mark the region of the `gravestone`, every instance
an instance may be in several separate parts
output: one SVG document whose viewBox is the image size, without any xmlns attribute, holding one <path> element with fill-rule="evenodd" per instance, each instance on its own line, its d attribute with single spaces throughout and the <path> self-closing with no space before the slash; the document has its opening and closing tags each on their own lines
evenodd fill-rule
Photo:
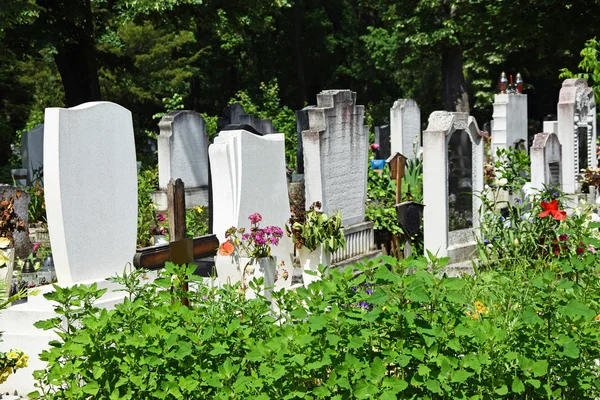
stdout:
<svg viewBox="0 0 600 400">
<path fill-rule="evenodd" d="M 495 94 L 493 106 L 492 143 L 492 156 L 496 157 L 496 150 L 499 148 L 509 149 L 518 147 L 528 152 L 527 143 L 528 136 L 527 103 L 527 95 L 518 93 L 512 94 Z"/>
<path fill-rule="evenodd" d="M 423 176 L 424 216 L 424 247 L 439 257 L 450 257 L 452 262 L 457 263 L 469 259 L 475 248 L 474 231 L 479 225 L 478 214 L 481 202 L 477 196 L 483 189 L 483 163 L 484 159 L 482 135 L 474 118 L 465 113 L 456 112 L 436 111 L 430 115 L 428 128 L 423 134 Z"/>
<path fill-rule="evenodd" d="M 558 134 L 558 122 L 556 121 L 543 121 L 543 132 L 546 133 L 551 133 Z"/>
<path fill-rule="evenodd" d="M 593 89 L 589 87 L 584 79 L 567 79 L 563 83 L 559 96 L 558 111 L 558 138 L 562 147 L 562 188 L 565 193 L 576 194 L 581 192 L 581 170 L 590 167 L 597 167 L 596 148 L 596 107 Z"/>
<path fill-rule="evenodd" d="M 116 104 L 107 102 L 90 102 L 69 109 L 59 108 L 47 108 L 45 114 L 44 152 L 45 168 L 45 197 L 48 226 L 59 285 L 67 285 L 102 280 L 117 273 L 121 273 L 135 252 L 137 233 L 137 182 L 135 148 L 132 119 L 130 111 Z"/>
<path fill-rule="evenodd" d="M 303 151 L 302 136 L 302 132 L 309 129 L 308 110 L 314 108 L 314 105 L 310 105 L 300 110 L 295 111 L 296 117 L 297 139 L 297 158 L 296 163 L 297 167 L 296 169 L 298 174 L 304 174 L 304 160 Z"/>
<path fill-rule="evenodd" d="M 33 245 L 30 240 L 27 234 L 28 224 L 28 208 L 30 200 L 30 196 L 22 188 L 6 185 L 0 185 L 0 201 L 9 200 L 12 198 L 14 202 L 13 210 L 17 217 L 25 223 L 25 229 L 22 231 L 15 231 L 11 232 L 14 240 L 15 256 L 22 259 L 26 259 L 33 249 Z"/>
<path fill-rule="evenodd" d="M 317 201 L 322 202 L 322 210 L 330 216 L 336 211 L 341 211 L 344 225 L 350 225 L 363 222 L 365 214 L 366 188 L 368 160 L 368 134 L 363 125 L 364 115 L 364 107 L 356 104 L 356 93 L 346 90 L 326 90 L 317 95 L 317 107 L 308 110 L 309 128 L 301 133 L 304 151 L 305 184 L 306 190 L 306 208 Z"/>
<path fill-rule="evenodd" d="M 21 145 L 22 167 L 23 169 L 27 169 L 27 177 L 30 184 L 36 177 L 36 171 L 42 172 L 44 164 L 43 159 L 44 128 L 44 124 L 40 124 L 31 130 L 22 133 Z"/>
<path fill-rule="evenodd" d="M 283 229 L 290 216 L 290 205 L 288 197 L 285 156 L 284 134 L 276 134 L 261 136 L 240 130 L 238 131 L 221 131 L 209 148 L 209 154 L 213 186 L 213 213 L 214 219 L 213 230 L 222 244 L 225 240 L 225 231 L 233 226 L 249 230 L 250 224 L 248 217 L 256 212 L 263 216 L 259 227 L 277 226 Z M 293 246 L 290 238 L 283 236 L 278 246 L 272 248 L 272 254 L 289 266 L 291 275 Z"/>
<path fill-rule="evenodd" d="M 530 154 L 531 160 L 531 179 L 532 187 L 543 191 L 544 185 L 551 186 L 556 188 L 561 186 L 561 145 L 555 133 L 539 133 L 535 135 Z"/>
<path fill-rule="evenodd" d="M 415 100 L 409 99 L 400 99 L 395 101 L 390 111 L 390 126 L 391 154 L 398 152 L 410 159 L 415 158 L 421 145 L 421 117 L 420 110 Z"/>
<path fill-rule="evenodd" d="M 240 104 L 231 104 L 224 108 L 222 114 L 217 123 L 217 131 L 220 132 L 225 126 L 233 124 L 234 125 L 246 124 L 251 126 L 263 135 L 276 133 L 271 120 L 258 118 L 250 114 L 246 114 L 243 108 Z"/>
<path fill-rule="evenodd" d="M 209 202 L 208 196 L 209 174 L 208 149 L 209 142 L 204 119 L 200 114 L 194 111 L 176 111 L 163 116 L 159 124 L 160 132 L 158 140 L 159 191 L 153 194 L 153 200 L 156 204 L 159 211 L 167 211 L 167 185 L 171 179 L 180 179 L 185 183 L 186 204 L 188 208 L 199 206 L 208 206 Z"/>
<path fill-rule="evenodd" d="M 381 126 L 375 126 L 375 142 L 379 147 L 377 150 L 377 158 L 385 160 L 389 158 L 391 154 L 391 150 L 390 133 L 391 132 L 390 125 L 385 125 Z"/>
</svg>

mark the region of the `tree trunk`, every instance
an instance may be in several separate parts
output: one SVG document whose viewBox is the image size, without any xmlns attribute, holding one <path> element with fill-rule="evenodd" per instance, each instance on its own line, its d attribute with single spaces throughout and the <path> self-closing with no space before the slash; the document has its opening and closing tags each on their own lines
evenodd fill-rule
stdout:
<svg viewBox="0 0 600 400">
<path fill-rule="evenodd" d="M 443 98 L 445 111 L 470 112 L 469 102 L 463 70 L 462 48 L 457 45 L 453 45 L 444 49 L 442 54 L 443 84 Z"/>
<path fill-rule="evenodd" d="M 56 47 L 57 52 L 54 57 L 57 67 L 62 79 L 67 104 L 70 108 L 86 102 L 100 100 L 101 98 L 95 47 L 93 20 L 90 0 L 72 2 L 68 1 L 47 0 L 44 5 L 47 11 L 46 16 L 47 29 L 57 38 Z"/>
<path fill-rule="evenodd" d="M 295 40 L 298 81 L 298 96 L 300 108 L 304 107 L 305 102 L 307 101 L 306 96 L 306 89 L 305 76 L 303 44 L 302 42 L 303 16 L 304 12 L 303 8 L 302 0 L 296 0 L 294 3 L 294 22 Z"/>
</svg>

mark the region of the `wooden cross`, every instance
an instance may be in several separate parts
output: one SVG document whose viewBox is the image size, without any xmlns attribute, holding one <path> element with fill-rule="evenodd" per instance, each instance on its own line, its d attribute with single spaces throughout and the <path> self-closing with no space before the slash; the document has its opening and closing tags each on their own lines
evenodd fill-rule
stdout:
<svg viewBox="0 0 600 400">
<path fill-rule="evenodd" d="M 401 183 L 405 173 L 406 156 L 405 158 L 401 153 L 397 152 L 391 156 L 385 161 L 390 165 L 391 175 L 391 179 L 396 181 L 396 204 L 399 204 L 401 200 Z"/>
<path fill-rule="evenodd" d="M 134 258 L 133 263 L 136 268 L 141 268 L 151 270 L 156 270 L 164 267 L 164 264 L 168 261 L 178 264 L 183 264 L 191 262 L 198 258 L 215 256 L 220 243 L 214 234 L 201 236 L 196 238 L 186 238 L 185 201 L 185 194 L 184 185 L 180 178 L 169 182 L 167 191 L 168 197 L 168 213 L 169 223 L 170 243 L 137 249 Z"/>
</svg>

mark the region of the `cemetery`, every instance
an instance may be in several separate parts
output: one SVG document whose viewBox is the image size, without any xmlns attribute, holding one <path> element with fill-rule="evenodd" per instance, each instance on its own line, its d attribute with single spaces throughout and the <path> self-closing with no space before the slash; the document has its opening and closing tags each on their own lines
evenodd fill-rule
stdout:
<svg viewBox="0 0 600 400">
<path fill-rule="evenodd" d="M 219 83 L 186 67 L 206 56 L 216 75 L 224 62 L 207 54 L 250 42 L 241 32 L 225 32 L 237 15 L 218 9 L 221 50 L 205 48 L 193 55 L 186 53 L 195 41 L 184 34 L 138 24 L 160 14 L 198 22 L 193 2 L 131 4 L 115 0 L 113 9 L 101 3 L 90 6 L 96 25 L 103 25 L 98 11 L 123 14 L 120 27 L 105 30 L 94 47 L 99 55 L 112 53 L 124 76 L 132 65 L 158 86 L 171 79 L 159 109 L 151 114 L 131 98 L 149 98 L 139 76 L 116 77 L 101 56 L 102 96 L 85 93 L 86 79 L 63 74 L 62 46 L 52 49 L 64 91 L 52 104 L 42 100 L 19 131 L 6 135 L 10 158 L 0 164 L 0 399 L 470 399 L 600 399 L 600 177 L 596 98 L 600 91 L 590 59 L 598 64 L 595 38 L 586 42 L 579 74 L 565 69 L 554 77 L 555 94 L 543 92 L 541 80 L 530 67 L 485 78 L 493 82 L 470 99 L 463 74 L 456 82 L 414 74 L 416 91 L 401 85 L 388 90 L 366 89 L 354 80 L 313 81 L 293 108 L 280 104 L 285 85 L 261 79 L 258 91 L 240 90 L 244 67 Z M 53 10 L 11 4 L 15 25 L 0 23 L 0 37 L 12 37 Z M 236 23 L 257 25 L 256 37 L 270 32 L 280 39 L 269 14 L 287 6 L 262 4 Z M 143 36 L 162 56 L 137 47 L 143 58 L 120 65 Z M 376 28 L 374 23 L 360 39 L 366 50 L 374 51 Z M 255 74 L 257 59 L 240 54 L 240 61 L 226 61 L 247 63 L 247 75 Z M 289 11 L 311 10 L 309 2 L 291 2 Z M 423 81 L 445 94 L 426 98 Z M 150 65 L 163 57 L 171 64 L 159 73 Z M 384 16 L 409 30 L 390 7 Z M 392 41 L 414 42 L 415 55 L 420 51 L 414 35 Z M 239 91 L 223 102 L 219 84 L 228 97 L 230 85 Z M 186 80 L 189 98 L 174 88 Z M 474 56 L 465 50 L 465 72 Z M 0 143 L 4 118 L 0 104 Z M 294 21 L 308 23 L 300 13 Z M 372 90 L 382 95 L 374 103 Z M 475 34 L 465 27 L 461 35 Z"/>
</svg>

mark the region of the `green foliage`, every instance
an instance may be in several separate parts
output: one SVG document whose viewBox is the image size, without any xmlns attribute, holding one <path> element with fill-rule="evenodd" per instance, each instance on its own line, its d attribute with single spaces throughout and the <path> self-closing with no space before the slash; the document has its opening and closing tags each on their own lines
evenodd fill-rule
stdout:
<svg viewBox="0 0 600 400">
<path fill-rule="evenodd" d="M 498 148 L 496 152 L 496 157 L 492 174 L 495 179 L 490 185 L 493 186 L 500 186 L 511 194 L 517 192 L 529 181 L 530 171 L 530 158 L 524 150 L 509 148 L 511 149 Z"/>
<path fill-rule="evenodd" d="M 423 203 L 423 182 L 422 161 L 420 157 L 416 157 L 411 159 L 407 159 L 406 163 L 405 174 L 402 180 L 402 197 L 403 201 L 414 201 L 419 203 Z"/>
<path fill-rule="evenodd" d="M 218 289 L 205 287 L 192 274 L 194 267 L 167 265 L 166 270 L 155 283 L 141 284 L 144 271 L 135 271 L 118 278 L 129 294 L 114 310 L 99 309 L 92 304 L 104 293 L 94 285 L 59 288 L 44 296 L 57 302 L 58 318 L 37 322 L 36 327 L 57 332 L 59 338 L 41 356 L 49 365 L 36 373 L 40 397 L 47 399 L 68 399 L 213 398 L 279 398 L 484 399 L 501 397 L 508 399 L 594 399 L 600 391 L 595 361 L 600 358 L 598 321 L 600 277 L 595 271 L 596 259 L 584 261 L 578 281 L 564 271 L 564 266 L 552 262 L 542 271 L 517 269 L 481 273 L 478 278 L 449 278 L 437 272 L 448 260 L 409 259 L 401 261 L 386 256 L 343 271 L 329 270 L 330 277 L 294 291 L 273 293 L 278 312 L 274 313 L 264 297 L 246 300 L 238 285 Z M 188 279 L 193 291 L 180 290 Z"/>
<path fill-rule="evenodd" d="M 403 232 L 397 221 L 395 202 L 396 185 L 395 181 L 390 178 L 390 172 L 389 167 L 387 163 L 381 174 L 368 167 L 367 198 L 365 219 L 374 222 L 374 229 L 387 231 L 395 235 L 399 235 Z"/>
<path fill-rule="evenodd" d="M 158 171 L 156 167 L 152 169 L 141 170 L 138 176 L 138 213 L 137 236 L 137 243 L 138 247 L 144 247 L 152 245 L 152 237 L 151 230 L 155 223 L 156 217 L 156 212 L 151 194 L 158 189 Z"/>
<path fill-rule="evenodd" d="M 40 222 L 45 223 L 46 221 L 45 198 L 42 177 L 42 170 L 41 168 L 34 171 L 33 177 L 33 181 L 29 187 L 25 191 L 29 194 L 30 198 L 28 209 L 28 215 L 29 223 Z"/>
<path fill-rule="evenodd" d="M 341 212 L 337 211 L 334 215 L 330 217 L 319 209 L 321 208 L 321 202 L 316 202 L 311 205 L 309 210 L 305 212 L 295 212 L 285 226 L 286 234 L 291 237 L 296 248 L 300 248 L 305 247 L 312 251 L 316 250 L 319 245 L 323 245 L 323 249 L 328 252 L 332 253 L 341 248 L 344 248 L 346 244 L 342 227 L 342 217 Z"/>
<path fill-rule="evenodd" d="M 208 222 L 208 208 L 198 206 L 191 209 L 186 210 L 186 233 L 188 237 L 196 237 L 208 234 L 209 229 Z"/>
<path fill-rule="evenodd" d="M 588 40 L 580 53 L 582 59 L 578 65 L 578 67 L 580 72 L 576 73 L 571 72 L 568 68 L 561 68 L 559 76 L 560 79 L 576 78 L 582 78 L 589 82 L 594 91 L 596 102 L 600 102 L 600 60 L 598 59 L 600 48 L 600 42 L 595 38 Z"/>
</svg>

